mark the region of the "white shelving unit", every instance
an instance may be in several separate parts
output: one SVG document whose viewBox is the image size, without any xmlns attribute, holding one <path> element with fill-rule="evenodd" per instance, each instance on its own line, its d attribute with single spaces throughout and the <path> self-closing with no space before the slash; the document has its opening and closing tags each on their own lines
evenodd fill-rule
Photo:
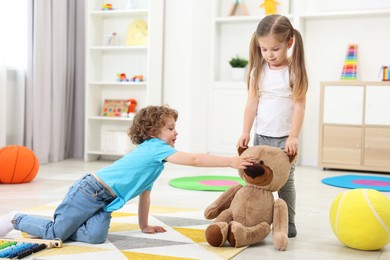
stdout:
<svg viewBox="0 0 390 260">
<path fill-rule="evenodd" d="M 209 98 L 209 105 L 210 109 L 209 118 L 208 152 L 224 154 L 235 152 L 236 143 L 242 131 L 243 115 L 247 92 L 246 87 L 246 82 L 235 82 L 231 80 L 230 66 L 228 62 L 232 56 L 238 55 L 249 58 L 249 44 L 252 35 L 255 31 L 259 22 L 264 16 L 264 10 L 259 7 L 260 1 L 250 0 L 245 1 L 249 11 L 249 16 L 243 16 L 239 13 L 235 16 L 228 16 L 233 1 L 213 0 L 211 6 L 212 10 L 211 27 L 211 45 L 210 66 L 211 70 Z M 310 39 L 307 45 L 305 40 L 306 26 L 317 20 L 326 25 L 334 19 L 341 19 L 350 20 L 363 18 L 368 20 L 379 17 L 390 17 L 390 4 L 383 1 L 345 0 L 341 1 L 333 0 L 327 1 L 311 0 L 279 1 L 278 13 L 287 16 L 291 21 L 295 28 L 301 32 L 305 43 L 306 60 L 307 64 L 318 64 L 317 53 L 324 49 L 329 50 L 328 38 L 318 38 L 314 41 L 311 34 L 306 36 Z M 321 68 L 309 74 L 311 93 L 320 92 L 312 89 L 316 86 L 317 77 L 316 73 L 323 70 L 324 63 L 320 62 Z M 350 40 L 346 30 L 341 22 L 337 28 L 332 27 L 336 31 L 342 31 L 347 41 L 352 41 L 356 38 L 353 34 Z M 308 105 L 310 107 L 313 97 L 308 96 Z M 308 133 L 308 141 L 316 137 Z M 340 58 L 344 58 L 345 52 L 343 48 Z M 312 111 L 307 111 L 307 117 L 311 117 Z M 312 148 L 304 147 L 311 152 Z M 310 44 L 316 42 L 315 47 Z M 347 48 L 347 45 L 341 47 Z M 312 105 L 318 106 L 318 103 Z M 341 74 L 341 66 L 339 69 Z"/>
<path fill-rule="evenodd" d="M 85 161 L 95 160 L 104 157 L 114 157 L 121 156 L 133 148 L 126 133 L 132 122 L 133 116 L 125 117 L 109 117 L 99 116 L 105 99 L 135 99 L 137 103 L 136 111 L 150 104 L 161 104 L 163 29 L 163 19 L 164 1 L 137 1 L 137 6 L 127 9 L 128 1 L 124 0 L 111 1 L 114 10 L 102 10 L 102 6 L 105 2 L 101 0 L 88 0 L 86 11 L 86 51 L 85 132 Z M 148 38 L 147 45 L 141 46 L 126 46 L 126 39 L 129 26 L 137 19 L 142 19 L 147 22 Z M 117 82 L 117 73 L 126 73 L 127 79 L 139 74 L 145 78 L 143 82 Z M 104 41 L 105 35 L 116 32 L 116 39 L 114 44 L 107 46 Z M 112 138 L 107 142 L 107 133 L 111 134 Z M 107 144 L 111 146 L 107 148 Z"/>
</svg>

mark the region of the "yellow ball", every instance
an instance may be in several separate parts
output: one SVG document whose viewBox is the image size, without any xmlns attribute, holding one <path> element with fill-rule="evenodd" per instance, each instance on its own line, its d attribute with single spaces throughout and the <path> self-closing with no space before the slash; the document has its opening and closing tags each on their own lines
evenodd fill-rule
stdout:
<svg viewBox="0 0 390 260">
<path fill-rule="evenodd" d="M 382 248 L 390 242 L 390 199 L 378 191 L 371 189 L 355 189 L 340 193 L 333 201 L 330 211 L 330 220 L 333 231 L 337 238 L 345 245 L 352 248 L 362 250 L 377 250 Z"/>
</svg>

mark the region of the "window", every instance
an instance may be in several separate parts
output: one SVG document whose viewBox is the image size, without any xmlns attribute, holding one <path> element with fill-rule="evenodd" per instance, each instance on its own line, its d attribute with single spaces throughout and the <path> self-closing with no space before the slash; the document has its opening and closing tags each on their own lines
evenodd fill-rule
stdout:
<svg viewBox="0 0 390 260">
<path fill-rule="evenodd" d="M 0 30 L 0 45 L 2 54 L 0 56 L 3 61 L 1 63 L 9 68 L 25 68 L 27 63 L 27 27 L 28 23 L 27 21 L 28 17 L 27 12 L 28 0 L 14 0 L 10 1 L 3 1 L 0 13 L 0 26 L 2 27 Z"/>
</svg>

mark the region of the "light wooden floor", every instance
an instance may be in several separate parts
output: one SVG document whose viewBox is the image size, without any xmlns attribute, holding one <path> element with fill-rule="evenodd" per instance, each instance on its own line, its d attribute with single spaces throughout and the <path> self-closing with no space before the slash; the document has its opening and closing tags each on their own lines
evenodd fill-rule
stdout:
<svg viewBox="0 0 390 260">
<path fill-rule="evenodd" d="M 361 251 L 348 248 L 342 245 L 333 234 L 328 217 L 330 206 L 334 198 L 345 189 L 328 186 L 321 183 L 321 178 L 350 173 L 345 171 L 325 171 L 312 167 L 300 167 L 296 169 L 295 178 L 297 193 L 297 212 L 296 221 L 298 236 L 290 240 L 288 250 L 284 252 L 279 252 L 273 248 L 270 234 L 265 242 L 248 248 L 233 259 L 297 259 L 301 260 L 310 259 L 336 259 L 340 260 L 347 259 L 381 260 L 390 259 L 390 245 L 379 251 Z M 51 202 L 61 200 L 73 182 L 87 172 L 96 170 L 112 162 L 100 161 L 86 163 L 80 160 L 68 160 L 41 166 L 38 174 L 34 181 L 28 184 L 10 185 L 0 185 L 0 215 L 16 210 L 22 211 L 25 209 Z M 174 165 L 167 163 L 164 171 L 155 184 L 152 194 L 152 204 L 161 206 L 192 207 L 203 209 L 209 205 L 221 193 L 215 192 L 190 191 L 173 188 L 167 183 L 173 178 L 195 175 L 236 175 L 235 169 L 210 168 L 194 168 Z M 390 198 L 390 193 L 383 194 Z M 361 174 L 354 171 L 353 174 Z"/>
</svg>

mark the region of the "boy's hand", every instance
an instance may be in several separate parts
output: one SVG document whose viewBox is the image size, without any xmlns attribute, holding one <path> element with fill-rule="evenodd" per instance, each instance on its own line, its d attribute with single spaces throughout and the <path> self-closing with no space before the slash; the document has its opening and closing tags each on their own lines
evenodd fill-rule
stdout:
<svg viewBox="0 0 390 260">
<path fill-rule="evenodd" d="M 166 232 L 166 231 L 163 227 L 159 226 L 147 226 L 146 228 L 142 229 L 142 232 L 145 233 L 153 234 L 158 233 Z"/>
<path fill-rule="evenodd" d="M 253 156 L 238 156 L 234 157 L 231 157 L 231 167 L 237 169 L 245 169 L 249 166 L 251 166 L 254 164 L 254 160 Z"/>
</svg>

